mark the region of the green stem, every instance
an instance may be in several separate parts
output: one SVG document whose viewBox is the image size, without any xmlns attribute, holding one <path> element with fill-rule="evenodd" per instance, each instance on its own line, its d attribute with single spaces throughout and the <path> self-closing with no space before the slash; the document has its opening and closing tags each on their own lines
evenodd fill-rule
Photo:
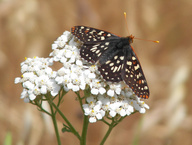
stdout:
<svg viewBox="0 0 192 145">
<path fill-rule="evenodd" d="M 88 131 L 89 120 L 88 116 L 84 115 L 84 120 L 82 132 L 81 136 L 81 140 L 80 145 L 86 145 L 87 129 Z"/>
<path fill-rule="evenodd" d="M 114 120 L 112 120 L 111 124 L 109 126 L 108 130 L 105 135 L 103 139 L 100 144 L 100 145 L 104 145 L 104 144 L 106 140 L 110 134 L 114 126 Z"/>
<path fill-rule="evenodd" d="M 53 102 L 52 104 L 53 106 L 56 110 L 61 116 L 70 128 L 71 132 L 80 140 L 81 140 L 81 136 L 79 134 L 75 129 L 73 126 L 64 115 Z"/>
<path fill-rule="evenodd" d="M 81 96 L 80 96 L 79 92 L 75 92 L 79 100 L 80 106 L 82 111 L 84 112 L 83 109 L 83 104 Z"/>
<path fill-rule="evenodd" d="M 34 106 L 35 104 L 38 108 L 37 109 L 42 112 L 46 113 L 47 115 L 51 116 L 52 114 L 47 111 L 46 110 L 42 108 L 42 104 L 39 104 L 35 103 Z"/>
<path fill-rule="evenodd" d="M 63 91 L 65 90 L 63 88 L 59 93 L 59 99 L 57 105 L 58 106 L 59 106 L 62 100 L 62 99 L 67 92 Z"/>
<path fill-rule="evenodd" d="M 50 103 L 51 113 L 53 115 L 51 115 L 54 126 L 55 131 L 57 139 L 58 145 L 61 145 L 61 142 L 58 129 L 56 118 L 56 115 L 51 104 Z M 52 104 L 53 104 L 53 103 L 52 102 Z"/>
<path fill-rule="evenodd" d="M 103 118 L 101 121 L 107 125 L 109 126 L 110 124 Z"/>
</svg>

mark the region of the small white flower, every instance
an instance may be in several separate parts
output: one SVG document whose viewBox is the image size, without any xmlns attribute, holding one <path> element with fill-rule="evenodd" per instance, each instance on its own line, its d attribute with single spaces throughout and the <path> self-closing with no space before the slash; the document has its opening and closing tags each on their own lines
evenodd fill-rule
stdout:
<svg viewBox="0 0 192 145">
<path fill-rule="evenodd" d="M 27 89 L 23 89 L 23 90 L 21 94 L 21 99 L 28 97 L 28 94 Z"/>
<path fill-rule="evenodd" d="M 106 94 L 106 92 L 105 88 L 101 87 L 100 89 L 99 87 L 99 92 L 102 96 L 105 92 Z"/>
<path fill-rule="evenodd" d="M 84 110 L 84 113 L 87 117 L 90 113 L 90 109 L 88 104 L 83 104 L 83 106 L 82 106 Z"/>
<path fill-rule="evenodd" d="M 126 114 L 126 111 L 122 108 L 120 108 L 119 107 L 118 112 L 123 118 Z"/>
<path fill-rule="evenodd" d="M 100 80 L 95 79 L 89 84 L 91 88 L 91 93 L 94 95 L 98 95 L 99 93 L 103 94 L 105 91 L 104 87 L 103 89 L 103 84 L 98 81 Z"/>
<path fill-rule="evenodd" d="M 103 117 L 101 113 L 100 113 L 96 114 L 96 116 L 97 120 L 101 120 Z"/>
<path fill-rule="evenodd" d="M 141 113 L 145 113 L 146 111 L 146 109 L 144 108 L 140 108 L 139 111 Z"/>
<path fill-rule="evenodd" d="M 78 85 L 73 85 L 72 91 L 73 90 L 75 92 L 79 91 L 79 89 L 80 89 Z"/>
<path fill-rule="evenodd" d="M 60 90 L 61 88 L 61 86 L 55 83 L 57 82 L 53 81 L 52 84 L 52 88 L 50 90 L 52 96 L 56 96 Z"/>
<path fill-rule="evenodd" d="M 115 94 L 116 93 L 118 95 L 120 95 L 121 91 L 121 84 L 111 84 L 108 86 L 111 88 L 107 91 L 107 95 L 111 96 L 112 98 Z"/>
<path fill-rule="evenodd" d="M 63 33 L 64 34 L 59 37 L 58 38 L 55 42 L 60 48 L 63 48 L 68 40 L 70 36 L 70 33 L 66 31 Z M 52 48 L 53 50 L 53 47 Z M 55 48 L 55 47 L 54 46 L 54 48 Z"/>
<path fill-rule="evenodd" d="M 93 73 L 89 73 L 88 76 L 88 78 L 92 79 L 96 78 L 96 75 Z"/>
<path fill-rule="evenodd" d="M 20 77 L 16 77 L 14 82 L 15 84 L 20 83 L 21 83 L 21 78 Z"/>
<path fill-rule="evenodd" d="M 72 54 L 72 51 L 70 50 L 65 49 L 64 52 L 64 56 L 67 58 L 71 58 Z"/>
<path fill-rule="evenodd" d="M 33 93 L 30 94 L 29 93 L 29 98 L 32 102 L 36 97 Z"/>
<path fill-rule="evenodd" d="M 28 70 L 29 69 L 27 64 L 21 64 L 21 73 L 27 72 Z"/>
<path fill-rule="evenodd" d="M 57 44 L 52 44 L 52 49 L 54 50 L 59 46 Z"/>
<path fill-rule="evenodd" d="M 58 84 L 62 84 L 64 81 L 64 77 L 61 76 L 57 76 L 55 79 L 55 80 Z"/>
<path fill-rule="evenodd" d="M 113 97 L 115 93 L 114 94 L 114 90 L 108 90 L 107 93 L 107 95 Z"/>
<path fill-rule="evenodd" d="M 77 60 L 76 63 L 76 65 L 81 66 L 83 66 L 83 64 L 81 60 Z"/>
<path fill-rule="evenodd" d="M 115 102 L 114 102 L 109 105 L 110 109 L 110 110 L 109 114 L 113 117 L 118 113 L 119 114 L 120 109 L 119 111 L 121 104 L 121 103 L 117 101 Z"/>
<path fill-rule="evenodd" d="M 126 100 L 122 101 L 122 104 L 123 102 L 122 106 L 125 110 L 126 114 L 129 115 L 133 112 L 134 112 L 133 106 L 129 105 L 129 102 Z"/>
<path fill-rule="evenodd" d="M 92 96 L 88 97 L 87 96 L 86 100 L 88 103 L 95 102 L 96 102 L 95 98 Z"/>
<path fill-rule="evenodd" d="M 101 119 L 105 116 L 105 112 L 102 108 L 102 102 L 100 101 L 96 101 L 96 98 L 92 96 L 90 97 L 89 97 L 86 99 L 89 104 L 84 104 L 83 107 L 85 114 L 85 115 L 89 115 L 90 117 L 89 121 L 92 123 L 97 121 L 95 120 L 99 120 Z"/>
<path fill-rule="evenodd" d="M 103 110 L 108 111 L 110 108 L 110 99 L 109 98 L 106 98 L 102 99 L 102 106 Z"/>
<path fill-rule="evenodd" d="M 67 86 L 68 89 L 72 89 L 73 88 L 73 84 L 72 83 L 68 83 Z"/>
<path fill-rule="evenodd" d="M 29 81 L 27 81 L 23 83 L 23 87 L 28 89 L 31 90 L 35 87 L 35 85 Z"/>
<path fill-rule="evenodd" d="M 149 109 L 150 108 L 144 101 L 140 101 L 140 106 L 144 108 Z"/>
<path fill-rule="evenodd" d="M 44 85 L 42 85 L 41 88 L 40 92 L 41 90 L 41 94 L 46 94 L 47 92 L 47 87 Z"/>
<path fill-rule="evenodd" d="M 95 123 L 97 121 L 96 118 L 97 117 L 90 117 L 89 120 L 90 123 Z"/>
<path fill-rule="evenodd" d="M 111 117 L 115 117 L 117 113 L 116 112 L 115 110 L 110 110 L 109 114 L 110 114 Z"/>
<path fill-rule="evenodd" d="M 92 90 L 91 88 L 91 93 L 94 95 L 98 95 L 99 91 L 98 89 L 94 88 Z"/>
</svg>

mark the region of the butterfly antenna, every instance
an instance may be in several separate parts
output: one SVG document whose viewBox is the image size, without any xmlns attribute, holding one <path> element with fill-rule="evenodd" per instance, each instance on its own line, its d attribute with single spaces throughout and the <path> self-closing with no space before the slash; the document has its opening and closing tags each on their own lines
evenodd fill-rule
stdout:
<svg viewBox="0 0 192 145">
<path fill-rule="evenodd" d="M 155 43 L 159 43 L 159 41 L 149 40 L 144 39 L 136 38 L 135 37 L 131 35 L 132 38 L 139 40 L 150 41 Z M 128 34 L 130 35 L 127 22 L 126 19 L 126 12 L 124 12 L 124 17 L 125 21 Z"/>
<path fill-rule="evenodd" d="M 134 37 L 134 39 L 141 40 L 148 41 L 156 43 L 159 43 L 159 41 L 149 40 L 138 38 Z"/>
<path fill-rule="evenodd" d="M 127 28 L 128 35 L 130 35 L 128 27 L 128 24 L 126 18 L 126 12 L 124 12 L 124 17 L 126 25 L 126 30 Z"/>
</svg>

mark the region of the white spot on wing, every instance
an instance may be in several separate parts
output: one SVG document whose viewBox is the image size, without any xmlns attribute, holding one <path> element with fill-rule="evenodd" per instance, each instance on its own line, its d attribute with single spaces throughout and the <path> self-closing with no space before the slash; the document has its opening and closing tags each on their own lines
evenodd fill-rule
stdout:
<svg viewBox="0 0 192 145">
<path fill-rule="evenodd" d="M 105 50 L 109 47 L 105 47 L 104 50 Z"/>
<path fill-rule="evenodd" d="M 103 32 L 104 34 L 104 31 L 100 31 L 98 34 L 98 35 L 102 35 Z"/>
<path fill-rule="evenodd" d="M 98 55 L 98 58 L 101 54 L 100 52 Z"/>
<path fill-rule="evenodd" d="M 118 72 L 121 68 L 121 65 L 120 65 L 117 70 Z"/>
<path fill-rule="evenodd" d="M 123 60 L 124 60 L 124 56 L 120 56 L 120 59 Z"/>
<path fill-rule="evenodd" d="M 143 88 L 146 90 L 149 88 L 146 86 Z"/>
<path fill-rule="evenodd" d="M 105 37 L 103 36 L 102 35 L 101 40 L 105 40 Z"/>
<path fill-rule="evenodd" d="M 116 60 L 118 58 L 117 54 L 114 58 Z"/>
<path fill-rule="evenodd" d="M 134 67 L 136 71 L 139 67 L 139 64 L 136 65 L 138 66 L 134 66 Z"/>
<path fill-rule="evenodd" d="M 117 64 L 121 63 L 119 62 L 121 61 L 117 60 Z"/>
<path fill-rule="evenodd" d="M 100 51 L 101 50 L 98 50 L 94 53 L 98 54 Z"/>
<path fill-rule="evenodd" d="M 113 72 L 117 72 L 116 71 L 118 68 L 119 67 L 115 67 L 113 71 Z"/>
<path fill-rule="evenodd" d="M 106 42 L 105 45 L 109 45 L 109 42 Z"/>
<path fill-rule="evenodd" d="M 132 62 L 131 61 L 127 61 L 127 65 L 132 65 Z"/>
<path fill-rule="evenodd" d="M 109 66 L 113 66 L 114 64 L 115 63 L 110 63 Z"/>
<path fill-rule="evenodd" d="M 137 59 L 133 56 L 132 55 L 132 60 L 136 60 Z"/>
<path fill-rule="evenodd" d="M 108 64 L 112 61 L 109 60 L 105 63 Z"/>
</svg>

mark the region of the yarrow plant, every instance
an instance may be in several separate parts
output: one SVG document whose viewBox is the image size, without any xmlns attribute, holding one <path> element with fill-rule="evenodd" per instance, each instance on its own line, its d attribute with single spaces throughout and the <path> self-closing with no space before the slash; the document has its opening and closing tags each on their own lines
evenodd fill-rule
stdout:
<svg viewBox="0 0 192 145">
<path fill-rule="evenodd" d="M 52 51 L 48 58 L 41 58 L 37 57 L 31 58 L 26 58 L 24 62 L 21 63 L 21 70 L 22 76 L 15 78 L 15 84 L 21 84 L 23 88 L 21 95 L 21 97 L 26 103 L 30 103 L 37 106 L 39 110 L 46 113 L 52 117 L 53 122 L 58 142 L 59 145 L 61 144 L 59 136 L 59 132 L 57 127 L 56 118 L 56 113 L 59 113 L 65 122 L 62 131 L 65 132 L 72 132 L 79 140 L 81 145 L 86 145 L 86 138 L 87 130 L 89 122 L 94 123 L 98 121 L 102 121 L 104 123 L 109 126 L 109 128 L 101 142 L 101 144 L 104 144 L 112 129 L 127 116 L 129 116 L 136 112 L 145 113 L 149 106 L 145 102 L 140 100 L 133 92 L 124 82 L 118 83 L 113 83 L 107 82 L 103 80 L 98 70 L 97 65 L 93 65 L 88 63 L 81 58 L 79 52 L 82 43 L 69 32 L 65 31 L 52 45 Z M 84 114 L 84 122 L 81 136 L 70 122 L 65 116 L 59 109 L 63 98 L 69 91 L 73 91 L 76 94 L 82 110 Z M 46 101 L 50 104 L 51 112 L 46 111 L 42 106 L 42 101 Z M 62 63 L 62 67 L 57 70 L 53 70 L 53 65 L 57 62 Z M 83 90 L 84 94 L 82 97 L 79 93 Z M 59 101 L 55 103 L 55 98 Z"/>
</svg>

